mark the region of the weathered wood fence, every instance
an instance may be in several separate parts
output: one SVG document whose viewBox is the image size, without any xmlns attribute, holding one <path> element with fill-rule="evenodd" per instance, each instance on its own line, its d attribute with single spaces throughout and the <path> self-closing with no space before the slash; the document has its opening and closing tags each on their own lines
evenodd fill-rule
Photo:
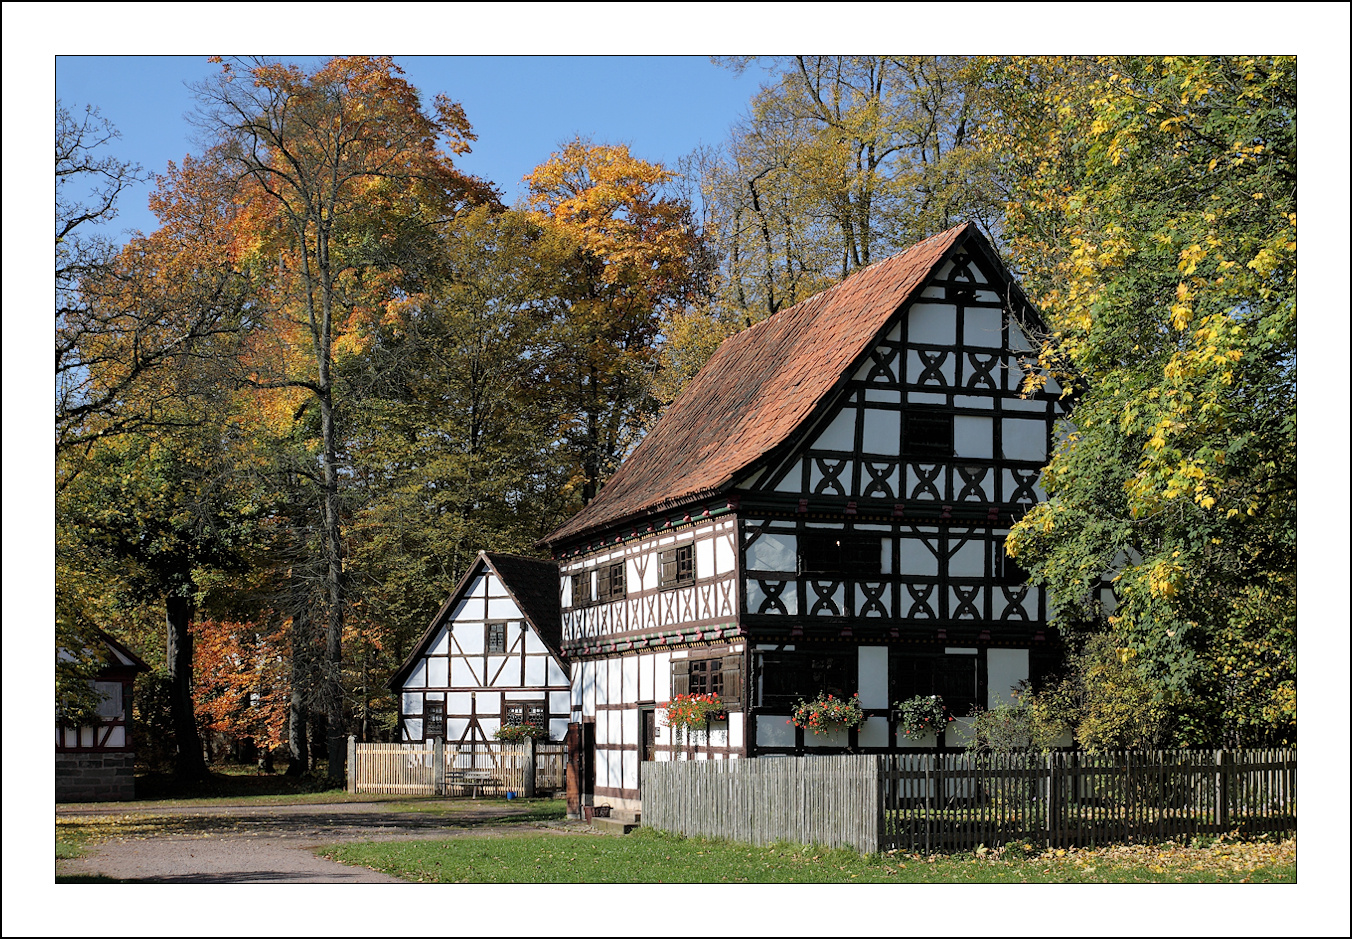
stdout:
<svg viewBox="0 0 1352 939">
<path fill-rule="evenodd" d="M 646 762 L 641 765 L 642 815 L 643 825 L 692 836 L 718 837 L 765 846 L 780 841 L 853 848 L 869 854 L 881 850 L 879 839 L 882 810 L 879 756 L 847 756 Z"/>
<path fill-rule="evenodd" d="M 527 772 L 532 748 L 535 768 L 533 788 L 536 793 L 563 790 L 566 765 L 566 749 L 562 743 L 536 743 L 533 748 L 528 744 L 496 741 L 467 744 L 444 744 L 440 741 L 421 743 L 357 743 L 349 737 L 348 791 L 388 794 L 503 795 L 509 792 L 524 795 L 532 788 Z"/>
<path fill-rule="evenodd" d="M 852 847 L 866 853 L 896 848 L 913 851 L 949 851 L 1019 842 L 1054 847 L 1140 841 L 1164 841 L 1201 834 L 1296 831 L 1296 763 L 1294 750 L 1184 751 L 1006 754 L 929 753 L 644 763 L 642 819 L 646 825 L 689 835 L 726 838 L 760 845 L 781 841 Z"/>
</svg>

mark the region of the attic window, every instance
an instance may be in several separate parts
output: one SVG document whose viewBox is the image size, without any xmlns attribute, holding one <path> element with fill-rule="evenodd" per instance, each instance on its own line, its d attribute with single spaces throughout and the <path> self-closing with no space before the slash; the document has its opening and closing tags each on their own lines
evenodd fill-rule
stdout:
<svg viewBox="0 0 1352 939">
<path fill-rule="evenodd" d="M 693 545 L 685 545 L 660 553 L 660 587 L 666 587 L 688 585 L 693 584 L 695 579 Z"/>
<path fill-rule="evenodd" d="M 883 569 L 883 557 L 882 538 L 876 535 L 861 535 L 845 531 L 807 531 L 798 536 L 798 565 L 800 573 L 846 575 L 857 577 L 881 574 Z"/>
<path fill-rule="evenodd" d="M 486 652 L 491 653 L 506 653 L 506 623 L 487 623 L 487 633 Z"/>
<path fill-rule="evenodd" d="M 904 453 L 916 456 L 952 457 L 953 453 L 953 414 L 922 411 L 907 411 L 904 416 L 904 425 L 902 446 Z"/>
</svg>

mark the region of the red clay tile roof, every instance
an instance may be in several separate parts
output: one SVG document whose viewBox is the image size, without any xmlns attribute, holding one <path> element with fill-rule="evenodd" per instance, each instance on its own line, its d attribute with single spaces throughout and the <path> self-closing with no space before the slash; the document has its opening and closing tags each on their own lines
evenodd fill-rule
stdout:
<svg viewBox="0 0 1352 939">
<path fill-rule="evenodd" d="M 919 243 L 898 255 L 858 271 L 837 285 L 728 338 L 714 354 L 590 504 L 541 542 L 556 545 L 621 521 L 716 493 L 751 463 L 786 440 L 837 383 L 853 361 L 869 347 L 890 318 L 918 289 L 971 224 L 965 223 Z"/>
</svg>

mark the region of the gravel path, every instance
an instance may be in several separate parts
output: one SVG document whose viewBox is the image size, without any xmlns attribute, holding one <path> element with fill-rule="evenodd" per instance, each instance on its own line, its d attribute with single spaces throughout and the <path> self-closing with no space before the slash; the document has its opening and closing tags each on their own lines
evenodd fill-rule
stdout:
<svg viewBox="0 0 1352 939">
<path fill-rule="evenodd" d="M 552 832 L 565 836 L 591 830 L 579 823 L 494 824 L 512 810 L 499 806 L 469 809 L 452 815 L 391 811 L 391 803 L 350 803 L 231 807 L 159 807 L 128 803 L 111 806 L 58 806 L 57 816 L 120 816 L 124 837 L 88 845 L 84 858 L 57 862 L 57 874 L 161 883 L 404 883 L 396 878 L 366 868 L 350 867 L 316 857 L 311 850 L 323 845 L 349 841 L 505 837 L 524 832 Z"/>
</svg>

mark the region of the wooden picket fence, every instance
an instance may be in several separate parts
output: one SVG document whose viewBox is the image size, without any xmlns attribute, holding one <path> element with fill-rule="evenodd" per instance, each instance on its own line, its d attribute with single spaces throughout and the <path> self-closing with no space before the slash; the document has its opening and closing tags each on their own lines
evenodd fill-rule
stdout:
<svg viewBox="0 0 1352 939">
<path fill-rule="evenodd" d="M 522 794 L 525 790 L 526 748 L 525 744 L 496 741 L 462 744 L 443 744 L 438 741 L 423 743 L 358 743 L 349 738 L 348 791 L 368 793 L 467 796 Z M 566 768 L 566 747 L 561 743 L 537 743 L 535 748 L 536 792 L 557 792 L 563 790 Z"/>
<path fill-rule="evenodd" d="M 1176 751 L 1057 752 L 1048 754 L 981 754 L 936 752 L 715 761 L 648 762 L 642 767 L 642 815 L 645 825 L 693 836 L 720 837 L 760 845 L 781 841 L 852 847 L 867 854 L 883 850 L 952 851 L 1019 843 L 1042 847 L 1085 846 L 1110 843 L 1175 840 L 1205 834 L 1293 833 L 1296 828 L 1296 763 L 1294 750 Z"/>
</svg>

